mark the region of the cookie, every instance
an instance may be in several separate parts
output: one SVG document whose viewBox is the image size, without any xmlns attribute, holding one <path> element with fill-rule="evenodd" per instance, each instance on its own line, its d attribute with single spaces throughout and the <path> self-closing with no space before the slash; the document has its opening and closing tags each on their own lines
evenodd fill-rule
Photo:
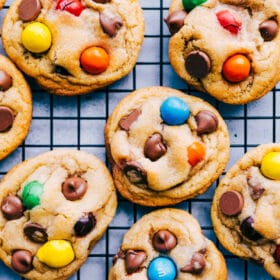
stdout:
<svg viewBox="0 0 280 280">
<path fill-rule="evenodd" d="M 20 145 L 26 137 L 29 131 L 32 117 L 32 101 L 31 90 L 24 77 L 9 59 L 1 55 L 0 56 L 0 127 L 0 160 L 6 157 Z"/>
<path fill-rule="evenodd" d="M 23 162 L 14 167 L 3 179 L 0 185 L 0 241 L 0 257 L 6 265 L 25 278 L 46 280 L 57 279 L 66 279 L 76 271 L 83 264 L 94 245 L 102 236 L 115 213 L 117 203 L 115 190 L 111 176 L 105 165 L 94 156 L 81 151 L 69 150 L 65 149 L 48 152 Z"/>
<path fill-rule="evenodd" d="M 43 0 L 18 0 L 13 2 L 7 13 L 3 22 L 2 35 L 3 45 L 8 55 L 22 71 L 31 76 L 44 88 L 52 93 L 60 95 L 74 95 L 86 93 L 106 86 L 118 80 L 129 73 L 134 66 L 136 62 L 144 36 L 144 22 L 143 13 L 137 0 L 59 0 L 55 1 Z"/>
<path fill-rule="evenodd" d="M 198 90 L 203 91 L 226 103 L 235 104 L 244 104 L 260 98 L 270 91 L 280 79 L 280 66 L 274 62 L 280 60 L 280 38 L 279 34 L 280 10 L 278 1 L 270 0 L 247 0 L 243 1 L 229 0 L 201 0 L 197 1 L 191 0 L 172 0 L 168 15 L 165 20 L 172 35 L 169 42 L 169 59 L 176 73 L 189 84 Z"/>
<path fill-rule="evenodd" d="M 109 280 L 144 279 L 154 280 L 195 279 L 218 279 L 220 280 L 227 279 L 227 272 L 225 262 L 222 255 L 211 241 L 204 236 L 198 223 L 194 217 L 187 212 L 177 209 L 170 209 L 166 208 L 152 212 L 144 216 L 132 226 L 124 236 L 122 243 L 118 252 L 113 261 L 113 265 L 110 270 L 109 275 Z"/>
<path fill-rule="evenodd" d="M 251 150 L 247 153 L 231 168 L 223 178 L 215 192 L 211 213 L 214 229 L 217 236 L 222 245 L 232 253 L 242 258 L 254 260 L 265 268 L 265 270 L 275 278 L 280 278 L 280 234 L 278 218 L 280 214 L 280 197 L 279 193 L 280 183 L 280 144 L 265 144 L 257 147 Z"/>
<path fill-rule="evenodd" d="M 158 206 L 169 205 L 177 203 L 202 193 L 215 181 L 225 168 L 229 154 L 229 138 L 226 125 L 220 115 L 212 106 L 198 98 L 184 94 L 177 90 L 165 87 L 150 87 L 137 90 L 124 98 L 116 107 L 108 119 L 105 129 L 105 139 L 107 152 L 112 168 L 115 184 L 121 195 L 132 202 L 146 206 Z"/>
</svg>

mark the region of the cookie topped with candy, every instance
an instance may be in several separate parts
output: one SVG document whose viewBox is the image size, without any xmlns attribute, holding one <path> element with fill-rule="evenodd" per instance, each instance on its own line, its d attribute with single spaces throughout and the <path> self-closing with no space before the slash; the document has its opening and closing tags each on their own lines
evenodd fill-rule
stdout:
<svg viewBox="0 0 280 280">
<path fill-rule="evenodd" d="M 144 22 L 143 13 L 138 1 L 120 0 L 102 1 L 98 0 L 17 0 L 11 5 L 4 19 L 2 35 L 4 48 L 9 56 L 23 72 L 33 77 L 43 87 L 52 93 L 60 95 L 73 95 L 86 93 L 106 86 L 118 80 L 129 73 L 134 66 L 136 62 L 144 36 Z"/>
<path fill-rule="evenodd" d="M 81 151 L 67 150 L 56 150 L 38 156 L 21 163 L 8 172 L 1 182 L 0 205 L 0 259 L 13 270 L 27 279 L 44 279 L 48 280 L 61 279 L 66 279 L 80 268 L 95 244 L 101 237 L 115 214 L 117 201 L 114 185 L 109 172 L 104 164 L 94 156 Z"/>
<path fill-rule="evenodd" d="M 109 118 L 105 128 L 105 138 L 108 155 L 113 169 L 113 175 L 117 189 L 126 198 L 138 204 L 149 206 L 157 206 L 174 204 L 202 193 L 217 179 L 224 169 L 228 160 L 229 150 L 229 138 L 226 125 L 218 112 L 209 104 L 200 99 L 170 88 L 162 87 L 150 87 L 138 90 L 125 97 L 116 107 Z"/>
<path fill-rule="evenodd" d="M 171 33 L 169 45 L 169 53 L 170 61 L 177 74 L 189 84 L 199 90 L 207 93 L 224 102 L 232 104 L 244 104 L 260 98 L 271 90 L 280 79 L 280 66 L 274 63 L 280 59 L 280 44 L 279 27 L 280 15 L 279 2 L 272 0 L 247 0 L 243 1 L 229 0 L 172 0 L 168 15 L 165 19 Z"/>
<path fill-rule="evenodd" d="M 251 259 L 262 265 L 266 271 L 275 278 L 280 279 L 280 232 L 279 228 L 280 202 L 280 144 L 265 144 L 257 147 L 251 150 L 240 159 L 226 174 L 221 181 L 215 193 L 211 212 L 214 229 L 218 238 L 222 245 L 232 253 L 240 257 L 247 259 Z"/>
</svg>

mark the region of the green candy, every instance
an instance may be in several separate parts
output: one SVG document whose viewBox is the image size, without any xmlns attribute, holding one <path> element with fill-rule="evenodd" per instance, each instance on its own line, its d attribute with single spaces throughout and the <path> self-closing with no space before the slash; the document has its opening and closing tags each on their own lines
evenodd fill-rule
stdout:
<svg viewBox="0 0 280 280">
<path fill-rule="evenodd" d="M 24 206 L 29 210 L 36 206 L 40 204 L 40 198 L 43 192 L 43 184 L 35 180 L 30 182 L 25 185 L 22 194 L 22 201 Z"/>
<path fill-rule="evenodd" d="M 208 0 L 182 0 L 183 5 L 185 10 L 189 11 L 190 10 L 191 10 L 197 6 L 198 6 L 207 1 Z"/>
</svg>

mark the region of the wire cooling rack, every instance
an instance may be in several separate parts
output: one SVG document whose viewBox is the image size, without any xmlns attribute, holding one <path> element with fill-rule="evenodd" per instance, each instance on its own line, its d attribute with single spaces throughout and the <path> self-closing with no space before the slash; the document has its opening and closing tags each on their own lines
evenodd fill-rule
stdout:
<svg viewBox="0 0 280 280">
<path fill-rule="evenodd" d="M 121 98 L 136 89 L 148 86 L 161 85 L 175 88 L 203 98 L 216 107 L 225 119 L 230 132 L 231 148 L 231 154 L 227 169 L 231 166 L 248 150 L 261 143 L 280 142 L 280 95 L 276 92 L 280 91 L 280 84 L 273 90 L 260 100 L 244 106 L 238 106 L 226 105 L 192 89 L 183 82 L 175 73 L 170 66 L 168 58 L 168 48 L 169 32 L 163 21 L 171 0 L 139 0 L 144 11 L 146 23 L 145 40 L 136 66 L 128 76 L 104 90 L 83 96 L 67 97 L 52 96 L 40 88 L 29 78 L 33 93 L 33 118 L 30 132 L 24 143 L 6 159 L 0 162 L 0 175 L 2 176 L 13 166 L 21 161 L 46 151 L 58 148 L 70 147 L 83 150 L 94 154 L 107 163 L 103 135 L 103 130 L 107 117 Z M 126 201 L 120 197 L 117 214 L 103 237 L 92 251 L 87 261 L 75 275 L 69 279 L 74 280 L 105 280 L 112 263 L 112 258 L 120 245 L 124 233 L 144 214 L 152 210 L 151 208 L 140 207 Z M 194 199 L 175 206 L 187 210 L 197 218 L 206 236 L 214 241 L 221 250 L 225 256 L 229 273 L 228 280 L 234 280 L 244 279 L 253 280 L 260 279 L 265 280 L 272 279 L 260 266 L 239 259 L 222 248 L 216 239 L 210 219 L 210 208 L 213 195 L 217 181 L 206 193 Z M 0 262 L 0 280 L 22 279 Z M 0 13 L 0 20 L 2 20 L 11 2 L 9 0 L 4 8 Z M 2 44 L 0 52 L 3 53 Z"/>
</svg>

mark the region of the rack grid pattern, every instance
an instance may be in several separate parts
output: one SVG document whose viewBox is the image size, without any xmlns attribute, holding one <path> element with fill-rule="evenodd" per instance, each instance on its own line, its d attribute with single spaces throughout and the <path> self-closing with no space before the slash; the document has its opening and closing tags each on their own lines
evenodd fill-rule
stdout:
<svg viewBox="0 0 280 280">
<path fill-rule="evenodd" d="M 190 94 L 201 97 L 209 102 L 218 109 L 226 121 L 230 132 L 231 148 L 230 160 L 227 169 L 231 166 L 248 150 L 262 143 L 280 142 L 280 106 L 276 106 L 280 103 L 280 84 L 260 100 L 244 106 L 237 106 L 227 105 L 196 91 L 190 87 L 177 76 L 170 66 L 168 58 L 168 48 L 169 32 L 163 20 L 167 13 L 171 0 L 140 0 L 144 13 L 146 22 L 145 39 L 137 64 L 131 73 L 123 79 L 103 90 L 83 96 L 67 97 L 62 97 L 51 95 L 41 89 L 28 77 L 33 93 L 33 118 L 31 130 L 25 142 L 12 154 L 0 163 L 0 176 L 4 175 L 12 166 L 28 158 L 49 150 L 69 147 L 75 149 L 80 149 L 94 154 L 108 164 L 106 158 L 103 135 L 103 130 L 107 117 L 121 98 L 136 89 L 148 86 L 161 85 L 176 88 Z M 74 280 L 105 280 L 112 263 L 112 259 L 121 243 L 122 236 L 142 215 L 154 209 L 137 206 L 119 197 L 119 202 L 116 216 L 103 237 L 92 251 L 87 261 L 77 273 L 69 279 Z M 262 268 L 251 262 L 243 261 L 232 255 L 221 247 L 214 234 L 210 218 L 210 210 L 212 198 L 218 180 L 205 194 L 193 199 L 174 206 L 189 211 L 198 219 L 206 236 L 214 241 L 221 250 L 226 258 L 229 273 L 228 280 L 235 280 L 244 279 L 249 280 L 261 279 L 266 280 L 272 279 Z M 0 261 L 0 280 L 22 279 L 7 268 Z M 5 7 L 0 13 L 0 20 L 2 20 L 12 0 L 8 0 Z M 2 44 L 0 51 L 4 55 Z"/>
</svg>

